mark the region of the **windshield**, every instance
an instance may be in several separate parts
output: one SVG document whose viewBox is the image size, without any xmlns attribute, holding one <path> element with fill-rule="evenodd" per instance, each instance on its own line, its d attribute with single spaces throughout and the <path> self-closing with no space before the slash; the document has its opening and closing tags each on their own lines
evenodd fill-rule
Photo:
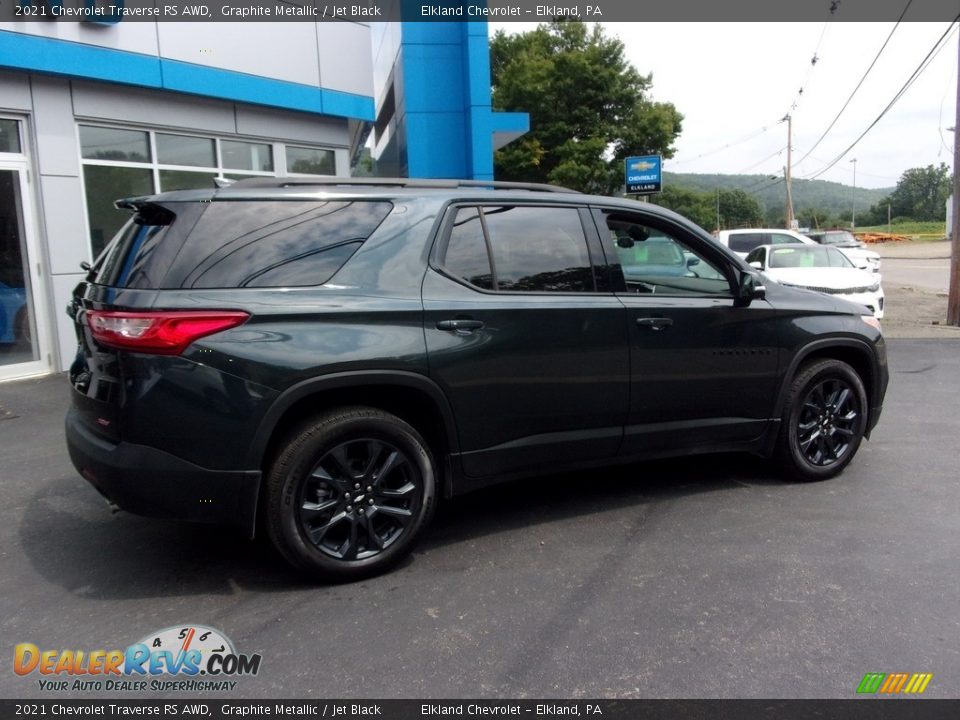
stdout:
<svg viewBox="0 0 960 720">
<path fill-rule="evenodd" d="M 832 267 L 854 267 L 850 261 L 840 252 L 832 248 L 821 246 L 805 246 L 801 247 L 795 247 L 775 248 L 771 250 L 769 268 L 788 268 L 811 267 L 819 268 Z"/>
</svg>

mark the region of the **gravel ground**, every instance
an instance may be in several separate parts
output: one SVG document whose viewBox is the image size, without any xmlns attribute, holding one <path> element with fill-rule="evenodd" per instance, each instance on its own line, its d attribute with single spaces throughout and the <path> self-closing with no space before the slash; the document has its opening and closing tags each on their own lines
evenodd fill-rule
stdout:
<svg viewBox="0 0 960 720">
<path fill-rule="evenodd" d="M 960 328 L 946 325 L 947 294 L 899 284 L 884 282 L 884 291 L 886 299 L 885 316 L 882 323 L 885 336 L 889 338 L 960 338 Z M 867 247 L 880 253 L 883 258 L 928 260 L 950 258 L 952 245 L 946 241 L 933 242 L 910 242 L 873 244 Z"/>
</svg>

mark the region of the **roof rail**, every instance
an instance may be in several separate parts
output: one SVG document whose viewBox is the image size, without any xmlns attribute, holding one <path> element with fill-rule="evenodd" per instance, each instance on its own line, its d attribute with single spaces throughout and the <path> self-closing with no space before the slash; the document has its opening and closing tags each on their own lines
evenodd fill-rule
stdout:
<svg viewBox="0 0 960 720">
<path fill-rule="evenodd" d="M 258 177 L 239 180 L 230 186 L 237 188 L 270 188 L 326 186 L 348 187 L 352 186 L 369 187 L 392 187 L 434 189 L 454 189 L 463 187 L 484 188 L 499 190 L 521 190 L 564 193 L 578 193 L 579 191 L 555 185 L 506 181 L 443 179 L 359 177 L 342 177 L 321 176 L 308 178 L 294 177 Z"/>
</svg>

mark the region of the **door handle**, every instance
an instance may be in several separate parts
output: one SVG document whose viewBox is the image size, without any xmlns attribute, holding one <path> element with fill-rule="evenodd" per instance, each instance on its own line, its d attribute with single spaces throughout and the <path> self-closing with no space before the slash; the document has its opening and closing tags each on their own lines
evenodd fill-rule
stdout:
<svg viewBox="0 0 960 720">
<path fill-rule="evenodd" d="M 441 320 L 436 322 L 437 329 L 446 331 L 469 332 L 483 328 L 484 324 L 482 321 L 470 319 L 454 319 L 450 320 Z"/>
<path fill-rule="evenodd" d="M 660 331 L 672 326 L 673 322 L 672 318 L 660 317 L 644 317 L 636 319 L 636 324 L 641 327 L 645 327 L 655 331 Z"/>
</svg>

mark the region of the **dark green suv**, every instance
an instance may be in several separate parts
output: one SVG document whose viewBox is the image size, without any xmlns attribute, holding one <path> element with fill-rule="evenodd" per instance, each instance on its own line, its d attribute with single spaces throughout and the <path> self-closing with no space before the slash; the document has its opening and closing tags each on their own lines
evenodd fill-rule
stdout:
<svg viewBox="0 0 960 720">
<path fill-rule="evenodd" d="M 80 348 L 70 372 L 74 401 L 67 417 L 67 443 L 81 475 L 121 508 L 146 515 L 236 525 L 249 535 L 262 526 L 290 563 L 326 578 L 352 579 L 383 570 L 408 552 L 430 522 L 437 500 L 511 478 L 657 457 L 740 450 L 777 458 L 787 474 L 805 481 L 829 478 L 845 468 L 879 418 L 888 378 L 881 326 L 866 309 L 837 298 L 769 283 L 694 224 L 655 205 L 584 195 L 559 188 L 505 183 L 333 178 L 250 180 L 217 190 L 175 192 L 120 201 L 133 214 L 78 287 L 69 311 L 76 321 Z"/>
</svg>

